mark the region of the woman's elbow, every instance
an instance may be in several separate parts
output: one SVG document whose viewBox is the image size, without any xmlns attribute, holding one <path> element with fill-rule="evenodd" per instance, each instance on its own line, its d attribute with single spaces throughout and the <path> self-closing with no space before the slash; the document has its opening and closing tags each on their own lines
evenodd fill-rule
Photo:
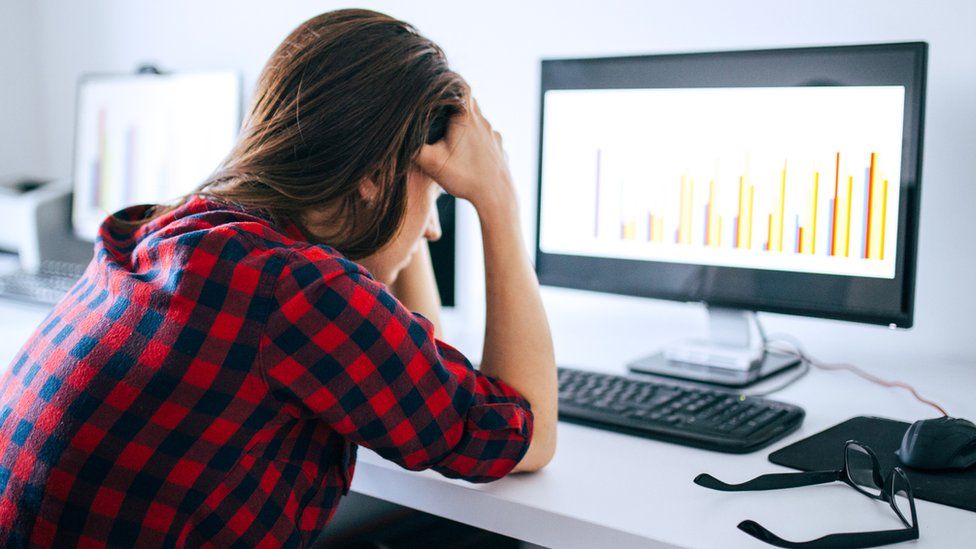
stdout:
<svg viewBox="0 0 976 549">
<path fill-rule="evenodd" d="M 534 472 L 541 469 L 551 462 L 556 452 L 556 432 L 555 421 L 554 424 L 543 432 L 537 430 L 534 435 L 529 447 L 522 459 L 511 472 Z"/>
</svg>

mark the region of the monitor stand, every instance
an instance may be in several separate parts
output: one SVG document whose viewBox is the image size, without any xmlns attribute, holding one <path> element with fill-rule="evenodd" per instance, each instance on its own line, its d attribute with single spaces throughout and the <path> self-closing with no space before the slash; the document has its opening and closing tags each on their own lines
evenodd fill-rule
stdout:
<svg viewBox="0 0 976 549">
<path fill-rule="evenodd" d="M 708 307 L 709 339 L 683 341 L 668 346 L 660 353 L 639 359 L 627 365 L 631 372 L 668 376 L 736 387 L 745 386 L 799 364 L 799 359 L 794 355 L 765 351 L 763 332 L 754 312 L 735 309 Z"/>
</svg>

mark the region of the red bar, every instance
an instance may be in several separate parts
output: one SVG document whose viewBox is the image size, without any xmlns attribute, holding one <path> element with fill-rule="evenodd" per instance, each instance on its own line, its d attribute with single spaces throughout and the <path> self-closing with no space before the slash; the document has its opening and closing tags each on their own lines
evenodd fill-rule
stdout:
<svg viewBox="0 0 976 549">
<path fill-rule="evenodd" d="M 839 181 L 840 152 L 837 152 L 835 162 L 835 191 L 832 223 L 830 253 L 831 256 L 836 256 L 837 225 L 838 207 Z"/>
<path fill-rule="evenodd" d="M 864 258 L 870 258 L 870 246 L 872 223 L 873 189 L 874 185 L 876 153 L 872 152 L 871 155 L 868 188 L 868 198 L 865 243 L 865 253 Z"/>
<path fill-rule="evenodd" d="M 704 242 L 705 246 L 711 246 L 711 237 L 712 233 L 711 218 L 712 217 L 711 210 L 711 202 L 706 204 L 705 211 L 705 233 Z"/>
</svg>

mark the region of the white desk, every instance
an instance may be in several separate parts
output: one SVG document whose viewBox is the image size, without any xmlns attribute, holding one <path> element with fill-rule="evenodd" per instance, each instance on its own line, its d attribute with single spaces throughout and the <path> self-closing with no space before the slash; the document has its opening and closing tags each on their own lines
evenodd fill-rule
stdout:
<svg viewBox="0 0 976 549">
<path fill-rule="evenodd" d="M 765 472 L 788 471 L 765 460 L 768 453 L 855 415 L 876 415 L 911 421 L 934 414 L 903 391 L 883 389 L 846 373 L 817 371 L 774 398 L 802 405 L 808 411 L 802 429 L 767 449 L 748 455 L 721 454 L 560 423 L 559 448 L 554 461 L 540 473 L 513 476 L 483 486 L 445 479 L 431 472 L 407 472 L 369 452 L 362 450 L 352 490 L 534 543 L 554 547 L 769 547 L 735 529 L 740 520 L 752 518 L 787 539 L 806 540 L 830 533 L 898 528 L 902 525 L 888 506 L 861 496 L 841 483 L 773 492 L 727 494 L 709 491 L 691 483 L 696 474 L 707 471 L 726 481 L 740 481 Z M 623 374 L 625 361 L 676 335 L 667 333 L 665 319 L 646 332 L 658 334 L 628 345 L 632 335 L 616 327 L 589 326 L 571 310 L 549 304 L 559 360 Z M 904 356 L 878 363 L 867 350 L 853 350 L 843 355 L 868 370 L 885 377 L 906 381 L 959 417 L 976 418 L 976 400 L 971 397 L 976 384 L 976 363 L 935 362 Z M 973 547 L 976 536 L 976 513 L 919 500 L 917 506 L 921 538 L 913 548 Z M 0 369 L 6 365 L 46 313 L 44 308 L 0 300 Z M 453 340 L 463 351 L 477 352 L 478 338 L 455 334 Z"/>
</svg>

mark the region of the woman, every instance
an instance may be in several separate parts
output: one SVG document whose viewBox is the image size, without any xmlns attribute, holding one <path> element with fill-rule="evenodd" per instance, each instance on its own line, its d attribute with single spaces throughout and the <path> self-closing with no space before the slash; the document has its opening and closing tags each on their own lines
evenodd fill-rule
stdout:
<svg viewBox="0 0 976 549">
<path fill-rule="evenodd" d="M 514 189 L 498 136 L 481 114 L 461 78 L 448 69 L 442 51 L 403 22 L 369 11 L 345 10 L 320 15 L 299 26 L 275 52 L 262 73 L 239 143 L 213 177 L 179 204 L 169 208 L 132 207 L 105 220 L 94 259 L 80 282 L 43 322 L 6 373 L 0 397 L 0 544 L 66 546 L 89 543 L 125 545 L 308 545 L 329 520 L 352 478 L 357 444 L 407 468 L 426 469 L 478 482 L 545 466 L 555 449 L 555 368 L 547 322 L 519 228 Z M 480 373 L 454 348 L 438 341 L 438 304 L 425 240 L 440 236 L 433 202 L 442 189 L 474 204 L 482 225 L 487 281 L 487 327 Z"/>
</svg>

